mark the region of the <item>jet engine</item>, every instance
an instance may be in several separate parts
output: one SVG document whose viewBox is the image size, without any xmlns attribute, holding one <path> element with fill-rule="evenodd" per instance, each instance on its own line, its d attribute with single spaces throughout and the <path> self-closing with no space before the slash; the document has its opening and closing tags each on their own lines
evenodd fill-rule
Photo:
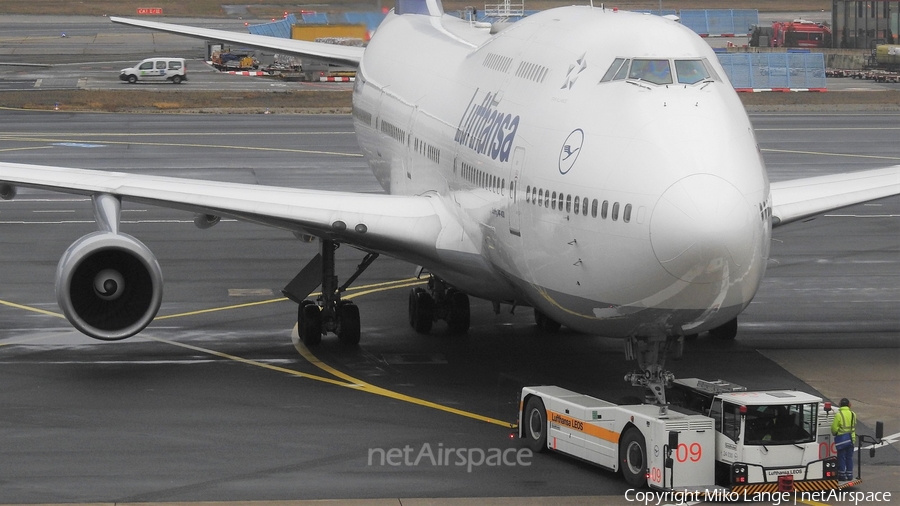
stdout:
<svg viewBox="0 0 900 506">
<path fill-rule="evenodd" d="M 157 260 L 145 245 L 130 235 L 105 231 L 99 231 L 84 236 L 71 245 L 62 256 L 57 268 L 56 289 L 58 304 L 73 326 L 88 336 L 102 340 L 118 340 L 127 338 L 143 330 L 154 318 L 161 304 L 163 278 Z"/>
</svg>

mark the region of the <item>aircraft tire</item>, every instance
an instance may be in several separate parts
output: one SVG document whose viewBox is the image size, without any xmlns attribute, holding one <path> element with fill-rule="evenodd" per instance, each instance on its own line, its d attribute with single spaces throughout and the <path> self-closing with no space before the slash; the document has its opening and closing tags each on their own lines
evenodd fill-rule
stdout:
<svg viewBox="0 0 900 506">
<path fill-rule="evenodd" d="M 431 330 L 434 318 L 434 301 L 430 294 L 420 288 L 416 288 L 410 293 L 409 308 L 410 324 L 417 333 L 422 334 L 428 334 Z"/>
<path fill-rule="evenodd" d="M 620 461 L 620 468 L 625 481 L 631 486 L 635 488 L 641 488 L 646 486 L 647 459 L 645 438 L 637 428 L 629 428 L 621 438 L 619 447 Z"/>
<path fill-rule="evenodd" d="M 338 337 L 340 342 L 347 346 L 355 346 L 359 344 L 361 335 L 359 308 L 351 302 L 342 302 L 338 307 L 339 328 Z"/>
<path fill-rule="evenodd" d="M 453 291 L 449 296 L 450 311 L 447 317 L 447 321 L 450 333 L 456 335 L 464 334 L 468 332 L 470 325 L 470 308 L 469 299 L 467 295 L 461 292 Z"/>
<path fill-rule="evenodd" d="M 550 318 L 535 308 L 534 313 L 535 322 L 539 330 L 543 332 L 554 333 L 560 330 L 561 324 Z"/>
<path fill-rule="evenodd" d="M 714 338 L 722 340 L 734 340 L 737 334 L 738 326 L 737 318 L 735 318 L 721 326 L 711 330 L 710 333 Z"/>
<path fill-rule="evenodd" d="M 320 344 L 322 335 L 321 332 L 322 326 L 321 315 L 321 311 L 317 305 L 311 301 L 307 300 L 300 304 L 298 312 L 298 332 L 301 342 L 308 346 L 314 346 Z"/>
<path fill-rule="evenodd" d="M 525 424 L 525 437 L 529 448 L 533 451 L 537 453 L 543 452 L 547 447 L 547 431 L 548 431 L 546 410 L 542 400 L 536 396 L 532 396 L 526 404 L 523 420 Z"/>
</svg>

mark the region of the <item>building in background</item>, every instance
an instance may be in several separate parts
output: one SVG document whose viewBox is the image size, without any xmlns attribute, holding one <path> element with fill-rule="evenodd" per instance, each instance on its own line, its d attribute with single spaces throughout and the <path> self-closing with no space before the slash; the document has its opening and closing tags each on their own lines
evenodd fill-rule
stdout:
<svg viewBox="0 0 900 506">
<path fill-rule="evenodd" d="M 848 0 L 833 0 L 832 19 L 834 42 L 834 47 L 841 48 L 874 49 L 877 44 L 900 44 L 900 0 L 878 0 L 870 1 Z"/>
</svg>

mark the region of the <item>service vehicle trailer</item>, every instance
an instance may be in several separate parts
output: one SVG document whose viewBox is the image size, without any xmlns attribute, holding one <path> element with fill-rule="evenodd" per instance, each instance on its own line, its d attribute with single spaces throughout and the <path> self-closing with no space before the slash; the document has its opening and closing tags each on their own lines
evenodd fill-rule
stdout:
<svg viewBox="0 0 900 506">
<path fill-rule="evenodd" d="M 525 438 L 533 451 L 552 449 L 621 473 L 626 481 L 636 488 L 644 486 L 667 490 L 725 490 L 737 494 L 829 490 L 858 483 L 838 483 L 835 456 L 821 456 L 818 438 L 821 398 L 800 392 L 788 390 L 751 392 L 726 382 L 706 382 L 692 378 L 683 389 L 706 394 L 680 397 L 680 405 L 661 407 L 657 405 L 620 405 L 553 386 L 527 387 L 522 390 L 519 411 L 519 437 Z"/>
</svg>

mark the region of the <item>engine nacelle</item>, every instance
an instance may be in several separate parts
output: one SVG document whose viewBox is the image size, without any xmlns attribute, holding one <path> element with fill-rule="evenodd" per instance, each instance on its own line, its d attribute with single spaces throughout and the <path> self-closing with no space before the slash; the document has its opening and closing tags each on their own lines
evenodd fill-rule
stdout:
<svg viewBox="0 0 900 506">
<path fill-rule="evenodd" d="M 68 248 L 62 257 L 57 268 L 56 289 L 58 304 L 73 326 L 88 336 L 102 340 L 118 340 L 127 338 L 143 330 L 154 318 L 161 305 L 163 280 L 159 264 L 149 249 L 141 242 L 127 234 L 118 234 L 102 231 L 89 234 L 79 239 Z"/>
</svg>

